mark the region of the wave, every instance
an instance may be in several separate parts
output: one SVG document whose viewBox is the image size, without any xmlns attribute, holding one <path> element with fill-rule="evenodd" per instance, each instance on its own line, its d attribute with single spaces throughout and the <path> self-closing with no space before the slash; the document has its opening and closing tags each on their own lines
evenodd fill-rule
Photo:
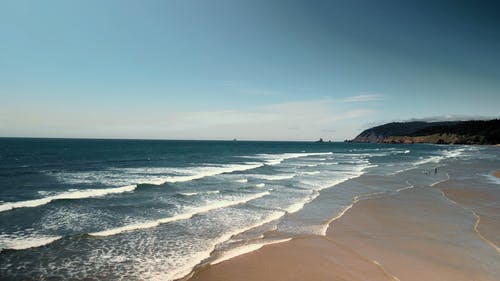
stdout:
<svg viewBox="0 0 500 281">
<path fill-rule="evenodd" d="M 318 177 L 314 177 L 314 179 L 308 178 L 301 178 L 300 182 L 308 186 L 312 187 L 312 190 L 319 191 L 334 186 L 351 179 L 356 178 L 364 174 L 364 170 L 371 167 L 373 167 L 376 165 L 366 164 L 356 166 L 349 170 L 342 171 L 342 173 L 335 178 L 327 177 L 329 178 Z M 323 174 L 327 175 L 326 173 Z"/>
<path fill-rule="evenodd" d="M 295 174 L 279 174 L 275 175 L 257 174 L 253 174 L 251 175 L 247 175 L 255 178 L 262 179 L 271 181 L 278 180 L 293 179 L 291 178 L 295 177 Z"/>
<path fill-rule="evenodd" d="M 178 193 L 184 196 L 192 196 L 200 194 L 196 192 L 180 192 L 182 193 Z"/>
<path fill-rule="evenodd" d="M 92 184 L 101 184 L 109 186 L 118 186 L 134 184 L 144 184 L 161 185 L 168 182 L 170 183 L 183 182 L 221 174 L 254 169 L 265 165 L 261 162 L 249 162 L 245 163 L 218 165 L 210 165 L 180 168 L 170 167 L 152 167 L 130 168 L 112 168 L 100 171 L 86 172 L 70 172 L 54 173 L 48 172 L 47 174 L 55 177 L 60 182 L 73 185 Z"/>
<path fill-rule="evenodd" d="M 244 245 L 230 250 L 226 252 L 221 256 L 209 264 L 214 265 L 241 255 L 256 251 L 267 245 L 269 245 L 281 243 L 290 241 L 293 238 L 285 238 L 287 239 L 283 239 L 271 241 L 252 244 Z"/>
<path fill-rule="evenodd" d="M 327 231 L 333 222 L 341 217 L 358 202 L 358 199 L 356 197 L 351 204 L 347 206 L 344 207 L 338 214 L 327 222 L 320 231 L 320 235 L 325 236 L 326 236 Z"/>
<path fill-rule="evenodd" d="M 447 150 L 442 150 L 440 151 L 441 155 L 437 155 L 426 158 L 420 157 L 420 159 L 412 164 L 416 165 L 415 166 L 424 164 L 429 163 L 438 163 L 443 160 L 451 158 L 456 158 L 460 157 L 464 154 L 465 150 L 464 148 L 457 148 L 459 149 Z"/>
<path fill-rule="evenodd" d="M 438 163 L 446 158 L 443 156 L 433 156 L 426 158 L 420 157 L 418 161 L 417 161 L 412 164 L 416 166 L 428 163 Z"/>
<path fill-rule="evenodd" d="M 201 194 L 217 194 L 221 191 L 217 190 L 212 190 L 214 191 L 197 192 L 181 192 L 179 193 L 180 195 L 190 197 L 188 196 L 193 196 Z"/>
<path fill-rule="evenodd" d="M 260 184 L 256 184 L 255 187 L 260 188 L 264 187 L 265 185 L 265 183 L 258 183 Z"/>
<path fill-rule="evenodd" d="M 317 197 L 319 196 L 319 192 L 314 192 L 313 194 L 305 198 L 304 199 L 304 200 L 293 204 L 284 209 L 286 210 L 285 211 L 290 214 L 293 213 L 297 212 L 304 208 L 305 205 L 313 200 Z"/>
<path fill-rule="evenodd" d="M 110 175 L 108 171 L 95 173 L 83 172 L 70 174 L 66 173 L 55 176 L 60 180 L 72 184 L 93 183 L 103 181 L 105 182 L 110 181 L 115 184 L 118 177 L 124 175 L 123 171 L 143 176 L 139 178 L 135 177 L 136 184 L 119 187 L 96 189 L 72 190 L 38 199 L 14 202 L 0 203 L 0 212 L 11 210 L 17 208 L 35 207 L 47 204 L 55 200 L 68 199 L 80 199 L 104 196 L 110 194 L 129 192 L 133 191 L 137 188 L 137 184 L 144 184 L 161 185 L 167 183 L 185 182 L 226 173 L 230 173 L 255 169 L 264 166 L 264 164 L 271 165 L 278 164 L 287 159 L 317 155 L 328 155 L 333 153 L 329 152 L 327 153 L 295 153 L 273 154 L 261 154 L 254 156 L 249 156 L 249 158 L 263 158 L 264 163 L 254 162 L 239 164 L 231 164 L 219 166 L 211 166 L 180 168 L 157 167 L 139 168 L 109 169 L 112 171 L 119 171 L 120 173 Z M 177 175 L 161 177 L 157 176 L 163 173 L 177 173 L 182 175 Z M 152 179 L 144 178 L 144 175 L 150 175 L 152 174 L 156 176 Z M 123 179 L 120 178 L 118 182 L 123 183 Z"/>
<path fill-rule="evenodd" d="M 156 227 L 163 224 L 176 221 L 181 220 L 189 219 L 195 215 L 211 211 L 217 209 L 224 208 L 241 204 L 245 203 L 249 201 L 263 197 L 270 194 L 269 190 L 261 193 L 254 194 L 234 201 L 223 201 L 215 202 L 211 204 L 199 207 L 193 208 L 189 211 L 169 217 L 156 220 L 143 222 L 139 223 L 131 224 L 102 231 L 91 233 L 88 235 L 97 236 L 110 236 L 120 234 L 120 233 Z"/>
<path fill-rule="evenodd" d="M 35 207 L 47 204 L 55 200 L 70 199 L 80 199 L 105 196 L 105 195 L 121 193 L 134 191 L 137 187 L 137 184 L 119 187 L 95 189 L 87 189 L 73 190 L 37 199 L 13 202 L 0 203 L 0 212 L 8 211 L 17 208 Z M 151 179 L 144 179 L 139 184 L 146 184 L 161 185 L 167 182 L 173 183 L 178 182 L 183 182 L 221 174 L 254 169 L 265 165 L 261 163 L 247 163 L 245 164 L 234 164 L 211 167 L 198 167 L 187 169 L 169 169 L 169 171 L 175 170 L 185 172 L 183 173 L 191 172 L 191 174 Z M 83 177 L 87 177 L 88 172 L 85 172 Z M 74 177 L 69 180 L 74 182 Z"/>
<path fill-rule="evenodd" d="M 161 182 L 157 183 L 158 184 L 184 182 L 222 174 L 255 169 L 263 166 L 265 164 L 259 163 L 246 163 L 244 164 L 232 164 L 220 166 L 204 167 L 196 167 L 187 169 L 183 169 L 177 170 L 183 173 L 189 173 L 184 175 L 169 176 L 162 178 Z"/>
<path fill-rule="evenodd" d="M 404 187 L 403 187 L 396 190 L 396 192 L 400 192 L 406 190 L 414 188 L 415 186 L 413 185 L 408 181 L 405 182 L 409 185 Z"/>
<path fill-rule="evenodd" d="M 250 158 L 257 158 L 265 161 L 265 164 L 270 165 L 276 165 L 281 163 L 286 160 L 296 158 L 312 156 L 325 155 L 331 155 L 334 153 L 332 152 L 326 152 L 324 153 L 294 153 L 272 154 L 259 154 L 251 156 L 245 156 L 243 157 Z"/>
<path fill-rule="evenodd" d="M 300 172 L 301 175 L 316 175 L 322 173 L 319 171 L 308 171 L 304 172 Z"/>
<path fill-rule="evenodd" d="M 442 151 L 442 152 L 446 158 L 456 158 L 462 156 L 464 154 L 465 150 L 464 148 L 460 148 L 458 149 L 450 150 L 446 150 Z"/>
<path fill-rule="evenodd" d="M 450 177 L 448 173 L 446 173 L 446 179 L 443 179 L 438 181 L 431 184 L 430 185 L 431 187 L 435 187 L 434 186 L 447 181 L 450 180 Z"/>
<path fill-rule="evenodd" d="M 168 272 L 168 274 L 161 279 L 165 280 L 177 280 L 181 278 L 185 277 L 198 265 L 203 261 L 209 258 L 211 254 L 216 248 L 216 246 L 225 242 L 231 239 L 232 237 L 245 232 L 252 229 L 266 224 L 276 220 L 280 218 L 285 215 L 285 212 L 275 212 L 266 218 L 258 222 L 239 229 L 234 230 L 226 233 L 220 236 L 216 239 L 210 242 L 210 247 L 206 250 L 198 253 L 197 256 L 191 259 L 189 264 L 184 265 L 184 266 L 173 271 Z"/>
<path fill-rule="evenodd" d="M 43 198 L 30 200 L 13 202 L 8 202 L 0 204 L 0 212 L 8 211 L 14 209 L 18 208 L 22 208 L 35 207 L 47 204 L 55 200 L 74 199 L 82 199 L 86 198 L 99 197 L 111 194 L 116 194 L 134 191 L 137 186 L 135 185 L 130 185 L 121 187 L 100 189 L 92 189 L 72 190 Z"/>
<path fill-rule="evenodd" d="M 390 151 L 390 153 L 386 155 L 391 155 L 404 154 L 408 154 L 412 151 L 408 150 L 393 150 L 395 151 Z"/>
<path fill-rule="evenodd" d="M 26 249 L 43 246 L 51 243 L 62 238 L 61 236 L 45 236 L 41 235 L 37 236 L 15 237 L 4 235 L 0 235 L 0 250 L 5 249 L 21 250 Z"/>
<path fill-rule="evenodd" d="M 236 180 L 236 182 L 241 183 L 247 183 L 248 181 L 248 179 L 244 178 L 245 179 L 240 179 Z"/>
</svg>

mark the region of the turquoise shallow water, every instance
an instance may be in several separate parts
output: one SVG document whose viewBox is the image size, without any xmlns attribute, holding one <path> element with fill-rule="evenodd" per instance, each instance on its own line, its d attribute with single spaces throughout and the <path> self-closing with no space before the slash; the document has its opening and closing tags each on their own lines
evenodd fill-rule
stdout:
<svg viewBox="0 0 500 281">
<path fill-rule="evenodd" d="M 337 143 L 273 142 L 94 140 L 17 139 L 0 139 L 0 272 L 4 280 L 172 280 L 186 275 L 198 264 L 228 255 L 246 247 L 274 242 L 304 234 L 324 234 L 329 221 L 356 200 L 445 180 L 450 174 L 440 172 L 443 167 L 453 170 L 453 163 L 459 161 L 499 163 L 498 149 L 483 147 L 416 145 L 386 145 Z M 351 180 L 360 177 L 372 177 L 373 185 Z M 487 174 L 487 166 L 477 172 Z M 485 175 L 485 184 L 492 180 Z"/>
</svg>

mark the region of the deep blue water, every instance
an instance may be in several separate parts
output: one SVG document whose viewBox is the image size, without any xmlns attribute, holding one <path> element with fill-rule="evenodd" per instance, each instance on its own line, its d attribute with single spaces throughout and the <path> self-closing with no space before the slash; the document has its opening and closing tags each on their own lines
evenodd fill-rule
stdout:
<svg viewBox="0 0 500 281">
<path fill-rule="evenodd" d="M 359 197 L 386 192 L 393 192 L 419 184 L 429 184 L 445 179 L 445 173 L 434 174 L 434 169 L 457 160 L 486 159 L 497 162 L 498 150 L 487 148 L 455 146 L 285 142 L 111 140 L 55 139 L 24 139 L 0 138 L 0 267 L 0 276 L 6 280 L 64 280 L 69 279 L 84 280 L 170 280 L 184 276 L 196 265 L 252 243 L 266 243 L 303 234 L 322 234 L 330 219 Z M 373 186 L 350 185 L 350 179 L 370 175 L 391 179 L 391 183 Z M 412 177 L 409 171 L 423 172 L 429 177 Z M 262 236 L 270 231 L 274 234 Z M 349 188 L 335 188 L 343 185 Z"/>
</svg>

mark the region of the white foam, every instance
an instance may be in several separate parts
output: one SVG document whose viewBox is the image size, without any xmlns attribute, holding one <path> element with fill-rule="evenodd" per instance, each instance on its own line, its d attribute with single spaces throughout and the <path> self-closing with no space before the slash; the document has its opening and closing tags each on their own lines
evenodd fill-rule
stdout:
<svg viewBox="0 0 500 281">
<path fill-rule="evenodd" d="M 443 153 L 446 158 L 456 158 L 462 156 L 464 154 L 465 150 L 464 148 L 458 148 L 460 149 L 448 150 L 444 150 Z"/>
<path fill-rule="evenodd" d="M 464 148 L 457 148 L 459 149 L 447 150 L 442 150 L 439 152 L 443 155 L 439 155 L 428 157 L 429 158 L 420 157 L 420 159 L 414 163 L 415 166 L 418 165 L 429 163 L 438 163 L 443 160 L 445 159 L 452 158 L 456 158 L 462 156 L 465 150 Z"/>
<path fill-rule="evenodd" d="M 405 168 L 398 170 L 395 171 L 391 173 L 387 173 L 386 175 L 391 176 L 407 171 L 412 170 L 417 168 L 414 166 L 411 167 Z"/>
<path fill-rule="evenodd" d="M 195 167 L 188 169 L 184 169 L 180 172 L 191 174 L 184 175 L 170 176 L 162 178 L 162 181 L 157 184 L 169 183 L 184 182 L 207 177 L 218 175 L 225 173 L 229 173 L 254 169 L 264 165 L 261 163 L 247 163 L 243 164 L 232 164 L 220 166 L 206 167 Z"/>
<path fill-rule="evenodd" d="M 361 176 L 364 172 L 364 170 L 373 166 L 374 165 L 365 164 L 356 166 L 350 170 L 343 172 L 334 176 L 338 178 L 332 178 L 328 177 L 327 179 L 321 178 L 316 177 L 314 180 L 302 178 L 301 182 L 312 187 L 313 190 L 319 191 L 334 186 L 351 179 Z"/>
<path fill-rule="evenodd" d="M 265 183 L 258 183 L 260 184 L 256 184 L 257 189 L 258 188 L 261 188 L 265 186 Z"/>
<path fill-rule="evenodd" d="M 174 270 L 169 271 L 166 275 L 159 276 L 154 280 L 176 280 L 184 277 L 188 275 L 193 269 L 197 265 L 204 260 L 208 259 L 211 253 L 215 250 L 216 246 L 230 239 L 234 236 L 247 231 L 278 219 L 282 217 L 286 212 L 276 212 L 261 221 L 243 228 L 234 230 L 224 234 L 219 237 L 213 241 L 209 242 L 211 246 L 206 250 L 198 253 L 195 257 L 191 258 L 187 264 Z"/>
<path fill-rule="evenodd" d="M 248 179 L 244 178 L 245 179 L 240 179 L 236 180 L 236 182 L 241 183 L 247 183 L 248 181 Z"/>
<path fill-rule="evenodd" d="M 439 181 L 435 182 L 430 185 L 432 187 L 436 185 L 447 181 L 450 180 L 450 177 L 448 173 L 446 173 L 446 179 L 443 179 Z"/>
<path fill-rule="evenodd" d="M 395 150 L 393 151 L 392 151 L 389 153 L 395 155 L 400 154 L 408 154 L 412 151 L 408 150 Z"/>
<path fill-rule="evenodd" d="M 301 175 L 316 175 L 322 173 L 319 171 L 308 171 L 304 172 L 300 172 Z"/>
<path fill-rule="evenodd" d="M 397 189 L 396 192 L 400 192 L 406 190 L 411 189 L 415 187 L 414 185 L 410 185 L 402 188 Z"/>
<path fill-rule="evenodd" d="M 186 196 L 191 196 L 198 195 L 198 193 L 196 192 L 183 192 L 185 193 L 180 193 L 181 195 Z"/>
<path fill-rule="evenodd" d="M 0 204 L 0 212 L 11 210 L 17 208 L 22 208 L 35 207 L 47 204 L 54 200 L 71 199 L 80 199 L 96 197 L 105 196 L 105 195 L 122 193 L 126 192 L 130 192 L 136 189 L 136 185 L 131 185 L 127 186 L 113 188 L 95 189 L 80 189 L 82 190 L 73 189 L 66 192 L 60 193 L 55 195 L 37 199 L 22 201 L 12 202 L 8 202 Z"/>
<path fill-rule="evenodd" d="M 238 200 L 230 201 L 222 201 L 214 202 L 210 204 L 203 206 L 193 208 L 186 212 L 169 217 L 156 220 L 143 222 L 132 224 L 127 225 L 115 228 L 92 233 L 89 235 L 96 236 L 109 236 L 131 231 L 156 227 L 161 224 L 167 223 L 175 221 L 189 219 L 195 215 L 211 211 L 212 210 L 233 206 L 245 203 L 252 200 L 257 199 L 270 194 L 269 191 L 259 193 L 247 196 Z"/>
<path fill-rule="evenodd" d="M 297 212 L 304 208 L 305 205 L 313 200 L 317 197 L 318 197 L 320 193 L 316 191 L 313 191 L 312 194 L 306 197 L 301 201 L 294 203 L 286 208 L 285 209 L 286 212 L 290 214 L 293 213 Z"/>
<path fill-rule="evenodd" d="M 267 245 L 269 245 L 281 243 L 290 241 L 293 238 L 286 238 L 288 239 L 275 240 L 273 241 L 250 244 L 238 247 L 230 250 L 224 253 L 223 255 L 212 262 L 211 261 L 211 265 L 214 265 L 241 255 L 249 253 L 258 250 Z"/>
<path fill-rule="evenodd" d="M 36 235 L 20 237 L 15 237 L 3 234 L 0 237 L 0 249 L 12 249 L 19 250 L 31 248 L 38 247 L 49 244 L 63 237 L 59 236 L 52 236 Z"/>
<path fill-rule="evenodd" d="M 255 169 L 264 165 L 262 162 L 250 162 L 246 163 L 219 165 L 206 165 L 202 166 L 178 168 L 170 167 L 154 167 L 132 168 L 113 168 L 102 171 L 86 172 L 68 172 L 53 174 L 48 174 L 55 176 L 59 181 L 73 185 L 84 184 L 102 184 L 110 186 L 137 184 L 144 184 L 161 185 L 167 183 L 185 182 L 226 173 Z"/>
<path fill-rule="evenodd" d="M 414 164 L 415 166 L 424 164 L 429 163 L 437 163 L 446 158 L 443 156 L 432 156 L 427 158 L 421 157 L 420 157 L 418 161 L 414 162 Z"/>
<path fill-rule="evenodd" d="M 217 246 L 218 245 L 227 241 L 234 236 L 278 219 L 285 215 L 285 212 L 277 212 L 272 214 L 266 218 L 258 222 L 223 234 L 216 239 L 208 242 L 208 247 L 203 251 L 198 252 L 196 255 L 190 257 L 187 263 L 184 264 L 173 269 L 156 273 L 149 273 L 148 275 L 154 274 L 150 276 L 144 279 L 151 280 L 177 280 L 181 278 L 186 277 L 193 269 L 197 265 L 203 261 L 208 259 Z"/>
<path fill-rule="evenodd" d="M 357 204 L 357 199 L 355 198 L 352 203 L 344 208 L 334 217 L 327 222 L 320 231 L 320 235 L 326 236 L 327 231 L 330 226 L 330 224 L 344 215 L 347 211 L 353 207 L 356 202 Z"/>
<path fill-rule="evenodd" d="M 247 156 L 245 157 L 252 158 L 258 158 L 264 160 L 267 165 L 276 165 L 281 163 L 286 160 L 296 158 L 312 156 L 323 155 L 329 155 L 334 154 L 331 152 L 328 152 L 324 153 L 294 153 L 272 154 L 259 154 L 252 156 Z"/>
<path fill-rule="evenodd" d="M 253 175 L 248 175 L 254 178 L 262 179 L 271 181 L 278 180 L 292 179 L 295 175 L 293 174 L 279 174 L 275 175 L 257 174 L 251 174 Z"/>
</svg>

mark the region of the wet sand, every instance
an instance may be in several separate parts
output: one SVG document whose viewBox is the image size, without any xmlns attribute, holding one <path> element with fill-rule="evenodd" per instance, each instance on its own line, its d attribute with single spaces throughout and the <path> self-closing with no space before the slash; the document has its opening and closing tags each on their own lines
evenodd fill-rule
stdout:
<svg viewBox="0 0 500 281">
<path fill-rule="evenodd" d="M 361 256 L 351 249 L 325 237 L 315 236 L 295 239 L 289 242 L 267 246 L 261 249 L 212 266 L 195 274 L 189 281 L 208 280 L 218 281 L 231 280 L 271 280 L 276 281 L 299 280 L 308 280 L 312 281 L 329 280 L 335 281 L 346 280 L 390 280 L 380 267 L 368 259 Z"/>
<path fill-rule="evenodd" d="M 458 203 L 471 211 L 476 219 L 474 227 L 482 239 L 488 243 L 492 243 L 492 247 L 496 249 L 500 252 L 499 245 L 500 247 L 500 203 L 500 192 L 491 192 L 491 191 L 478 188 L 474 189 L 458 188 L 449 188 L 444 185 L 441 189 L 447 198 Z"/>
<path fill-rule="evenodd" d="M 497 248 L 500 225 L 497 194 L 493 195 L 487 190 L 462 188 L 458 189 L 445 182 L 432 187 L 420 187 L 405 190 L 394 195 L 359 201 L 341 217 L 331 223 L 326 236 L 313 236 L 296 238 L 289 242 L 266 246 L 258 250 L 200 270 L 189 281 L 215 280 L 219 281 L 230 280 L 375 280 L 457 280 L 477 280 L 486 281 L 500 280 L 500 255 Z"/>
</svg>

